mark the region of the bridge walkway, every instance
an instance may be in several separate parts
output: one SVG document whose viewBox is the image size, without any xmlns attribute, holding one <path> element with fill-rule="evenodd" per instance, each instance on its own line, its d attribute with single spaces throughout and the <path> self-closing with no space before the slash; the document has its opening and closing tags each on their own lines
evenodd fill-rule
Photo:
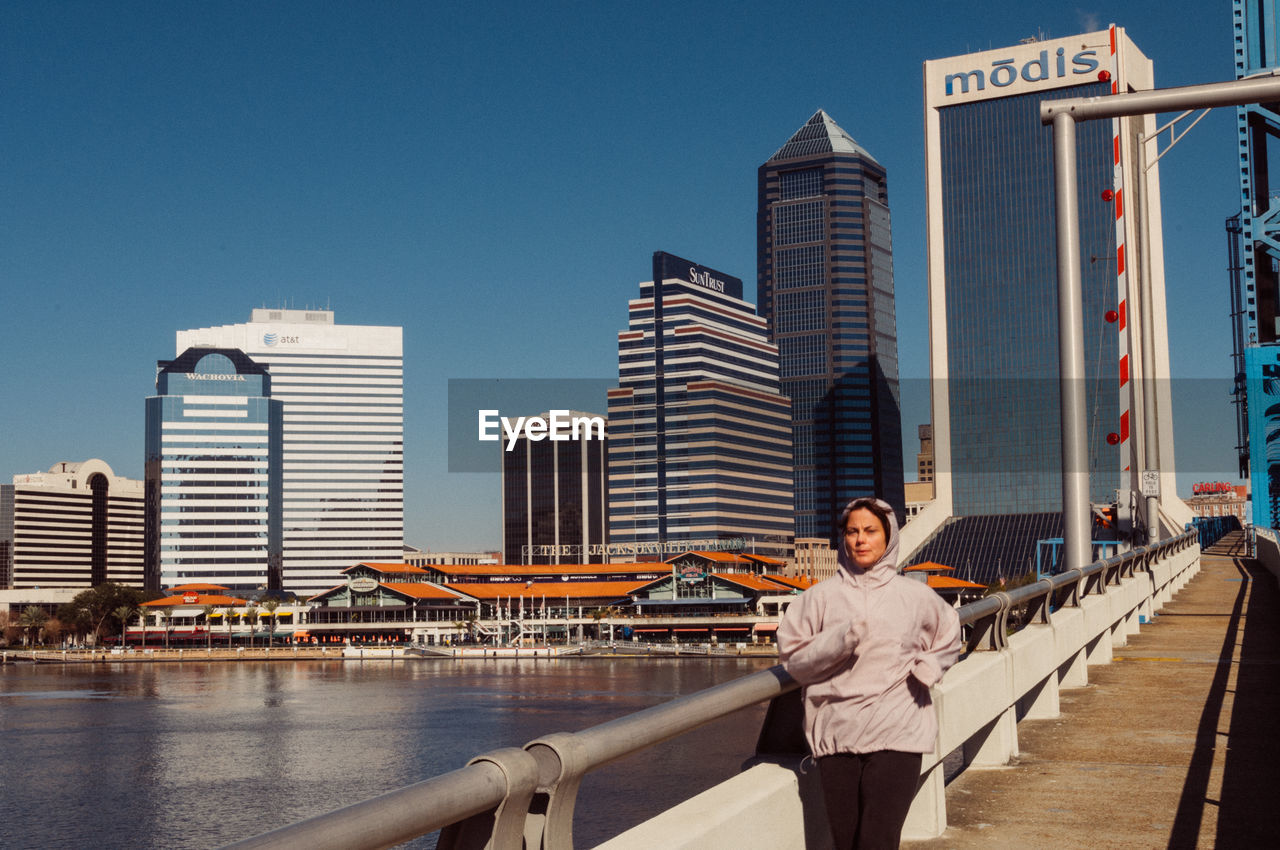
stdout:
<svg viewBox="0 0 1280 850">
<path fill-rule="evenodd" d="M 939 839 L 903 842 L 903 848 L 1084 847 L 1092 848 L 1247 848 L 1280 846 L 1280 802 L 1275 795 L 1280 763 L 1280 595 L 1274 575 L 1245 556 L 1243 532 L 1233 532 L 1203 553 L 1202 569 L 1153 620 L 1115 650 L 1112 664 L 1088 667 L 1089 685 L 1060 692 L 1060 718 L 1022 721 L 1018 726 L 1018 755 L 1005 767 L 966 770 L 946 788 L 948 828 Z"/>
</svg>

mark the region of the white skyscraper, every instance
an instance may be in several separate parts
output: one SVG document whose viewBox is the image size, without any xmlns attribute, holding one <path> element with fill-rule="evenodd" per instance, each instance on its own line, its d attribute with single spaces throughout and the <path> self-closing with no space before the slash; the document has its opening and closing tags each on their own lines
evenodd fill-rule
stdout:
<svg viewBox="0 0 1280 850">
<path fill-rule="evenodd" d="M 319 592 L 343 581 L 340 571 L 361 561 L 400 562 L 403 558 L 403 382 L 402 327 L 337 325 L 332 311 L 254 309 L 249 323 L 179 331 L 175 342 L 178 353 L 192 347 L 238 348 L 270 371 L 272 398 L 284 401 L 283 456 L 283 589 L 299 593 Z"/>
</svg>

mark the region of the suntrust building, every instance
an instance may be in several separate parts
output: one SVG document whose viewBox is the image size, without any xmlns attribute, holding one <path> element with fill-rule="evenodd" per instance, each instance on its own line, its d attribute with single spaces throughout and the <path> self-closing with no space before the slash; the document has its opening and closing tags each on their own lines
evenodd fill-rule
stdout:
<svg viewBox="0 0 1280 850">
<path fill-rule="evenodd" d="M 654 253 L 652 281 L 640 283 L 640 297 L 628 302 L 629 327 L 618 334 L 619 386 L 608 391 L 608 496 L 610 544 L 642 551 L 673 553 L 711 541 L 737 541 L 748 551 L 784 558 L 790 555 L 794 537 L 791 417 L 790 400 L 779 392 L 778 347 L 767 340 L 766 323 L 743 298 L 742 280 L 663 252 Z"/>
<path fill-rule="evenodd" d="M 1039 106 L 1045 100 L 1100 96 L 1153 87 L 1153 67 L 1119 27 L 924 63 L 932 398 L 937 478 L 936 516 L 1043 514 L 1049 526 L 1031 534 L 1051 537 L 1062 505 L 1057 288 L 1052 131 L 1040 123 Z M 1145 172 L 1148 220 L 1140 221 L 1139 132 L 1153 130 L 1154 116 L 1080 123 L 1077 133 L 1091 501 L 1111 504 L 1118 490 L 1135 490 L 1143 456 L 1132 423 L 1141 416 L 1142 393 L 1135 391 L 1144 375 L 1168 375 L 1158 175 L 1155 166 Z M 1145 269 L 1151 285 L 1156 358 L 1154 373 L 1141 362 L 1139 293 L 1140 269 Z M 1172 485 L 1172 429 L 1166 416 L 1160 436 L 1163 464 Z M 1001 572 L 1019 575 L 1027 565 L 1015 557 Z M 1168 385 L 1162 381 L 1165 407 L 1168 412 Z"/>
</svg>

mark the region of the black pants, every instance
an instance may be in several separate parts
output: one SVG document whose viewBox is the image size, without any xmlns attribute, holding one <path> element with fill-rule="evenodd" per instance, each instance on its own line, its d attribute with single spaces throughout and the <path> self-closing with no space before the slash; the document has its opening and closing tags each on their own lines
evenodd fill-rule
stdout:
<svg viewBox="0 0 1280 850">
<path fill-rule="evenodd" d="M 922 754 L 891 751 L 878 751 L 864 754 L 839 753 L 817 759 L 825 804 L 836 850 L 895 850 L 899 845 L 901 832 L 918 785 Z"/>
</svg>

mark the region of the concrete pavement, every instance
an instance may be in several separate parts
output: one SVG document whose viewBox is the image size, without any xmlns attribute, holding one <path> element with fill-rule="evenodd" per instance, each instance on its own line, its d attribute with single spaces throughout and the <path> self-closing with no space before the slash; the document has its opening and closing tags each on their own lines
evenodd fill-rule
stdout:
<svg viewBox="0 0 1280 850">
<path fill-rule="evenodd" d="M 1019 754 L 1004 768 L 966 770 L 946 788 L 948 828 L 940 839 L 902 843 L 904 848 L 1151 848 L 1280 848 L 1280 734 L 1280 597 L 1274 576 L 1241 554 L 1243 533 L 1235 532 L 1204 552 L 1202 571 L 1124 646 L 1116 645 L 1112 664 L 1088 667 L 1089 686 L 1060 692 L 1060 717 L 1018 724 Z"/>
</svg>

